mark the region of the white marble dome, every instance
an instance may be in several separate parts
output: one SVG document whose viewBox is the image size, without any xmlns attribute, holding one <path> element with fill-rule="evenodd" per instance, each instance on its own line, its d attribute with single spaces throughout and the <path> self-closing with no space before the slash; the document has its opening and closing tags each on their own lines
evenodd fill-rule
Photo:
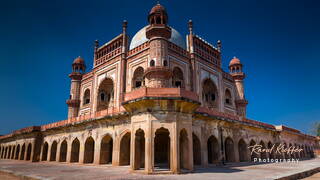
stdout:
<svg viewBox="0 0 320 180">
<path fill-rule="evenodd" d="M 131 41 L 129 49 L 133 49 L 138 46 L 148 41 L 148 39 L 146 37 L 146 28 L 149 26 L 145 26 L 145 27 L 138 31 L 133 37 Z M 175 30 L 175 29 L 171 27 L 172 31 L 171 38 L 168 40 L 171 42 L 185 49 L 186 49 L 186 44 L 184 39 L 179 32 Z"/>
</svg>

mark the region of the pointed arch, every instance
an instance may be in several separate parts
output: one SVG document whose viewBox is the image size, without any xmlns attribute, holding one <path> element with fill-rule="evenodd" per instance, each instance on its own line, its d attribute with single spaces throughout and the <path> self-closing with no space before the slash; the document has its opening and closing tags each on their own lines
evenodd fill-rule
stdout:
<svg viewBox="0 0 320 180">
<path fill-rule="evenodd" d="M 208 139 L 207 144 L 208 160 L 208 163 L 211 164 L 217 163 L 219 160 L 219 151 L 220 153 L 219 144 L 217 138 L 215 136 L 211 135 Z"/>
<path fill-rule="evenodd" d="M 86 105 L 90 103 L 90 89 L 86 89 L 84 92 L 83 99 L 83 105 Z"/>
<path fill-rule="evenodd" d="M 130 163 L 130 154 L 131 138 L 131 134 L 132 133 L 128 132 L 126 134 L 122 136 L 120 143 L 120 165 L 129 165 Z"/>
<path fill-rule="evenodd" d="M 201 165 L 201 143 L 199 139 L 196 135 L 195 133 L 192 134 L 193 138 L 193 161 L 195 162 L 192 162 L 196 165 Z"/>
<path fill-rule="evenodd" d="M 51 148 L 50 161 L 56 161 L 56 157 L 57 147 L 57 141 L 53 141 L 52 146 L 51 144 Z"/>
<path fill-rule="evenodd" d="M 163 127 L 161 127 L 155 131 L 154 146 L 154 165 L 155 167 L 159 167 L 167 169 L 170 169 L 170 134 L 169 130 Z"/>
<path fill-rule="evenodd" d="M 67 145 L 67 141 L 65 140 L 61 143 L 60 147 L 59 162 L 66 162 L 67 156 L 67 150 L 68 146 Z"/>
<path fill-rule="evenodd" d="M 208 78 L 204 80 L 202 86 L 202 100 L 205 106 L 209 107 L 210 108 L 218 108 L 218 91 L 217 87 L 213 81 L 210 79 Z"/>
<path fill-rule="evenodd" d="M 184 78 L 183 71 L 178 67 L 174 67 L 173 70 L 172 85 L 174 87 L 186 88 L 185 87 Z"/>
<path fill-rule="evenodd" d="M 136 68 L 133 74 L 132 83 L 132 89 L 137 88 L 138 88 L 144 85 L 144 69 L 140 66 L 137 68 Z"/>
<path fill-rule="evenodd" d="M 262 159 L 266 159 L 267 157 L 267 153 L 265 152 L 261 152 L 260 154 Z M 262 149 L 266 149 L 265 143 L 264 143 L 262 139 L 260 142 L 260 144 L 262 148 Z"/>
<path fill-rule="evenodd" d="M 111 136 L 111 135 L 108 134 L 104 136 L 101 141 L 100 160 L 100 164 L 107 164 L 112 163 L 113 146 L 113 140 Z"/>
<path fill-rule="evenodd" d="M 85 142 L 84 157 L 84 163 L 93 163 L 94 159 L 94 152 L 95 142 L 94 140 L 91 136 L 87 138 Z"/>
<path fill-rule="evenodd" d="M 258 154 L 254 152 L 252 152 L 251 155 L 251 161 L 253 162 L 255 158 L 258 158 Z M 252 147 L 257 144 L 256 143 L 256 142 L 252 139 L 250 142 L 250 146 Z"/>
<path fill-rule="evenodd" d="M 20 144 L 18 144 L 17 147 L 15 157 L 16 161 L 17 160 L 19 159 L 20 149 Z"/>
<path fill-rule="evenodd" d="M 235 157 L 234 144 L 233 140 L 229 137 L 227 139 L 226 137 L 225 144 L 225 152 L 226 162 L 235 162 Z"/>
<path fill-rule="evenodd" d="M 232 98 L 233 100 L 231 92 L 228 88 L 225 90 L 225 104 L 230 106 L 234 105 L 233 104 Z"/>
<path fill-rule="evenodd" d="M 239 156 L 239 160 L 240 162 L 244 162 L 248 161 L 248 150 L 246 142 L 242 139 L 240 139 L 238 145 Z"/>
<path fill-rule="evenodd" d="M 41 160 L 43 161 L 47 161 L 48 153 L 48 144 L 46 141 L 43 146 L 42 155 Z"/>
<path fill-rule="evenodd" d="M 20 156 L 20 160 L 24 160 L 25 156 L 25 142 L 22 146 L 21 155 Z"/>
<path fill-rule="evenodd" d="M 71 157 L 70 161 L 71 163 L 78 162 L 79 162 L 79 158 L 80 146 L 80 140 L 79 142 L 78 138 L 76 138 L 72 141 L 71 150 Z"/>
<path fill-rule="evenodd" d="M 26 159 L 27 161 L 31 159 L 32 146 L 31 143 L 29 143 L 27 149 L 27 155 Z"/>
<path fill-rule="evenodd" d="M 135 147 L 134 153 L 135 151 L 134 160 L 134 169 L 138 169 L 146 167 L 145 166 L 145 134 L 143 130 L 142 129 L 138 129 L 135 134 Z"/>
<path fill-rule="evenodd" d="M 113 107 L 114 91 L 114 84 L 112 79 L 110 78 L 105 78 L 100 84 L 98 89 L 97 106 L 97 111 L 101 111 L 102 110 L 110 108 L 108 107 Z"/>
</svg>

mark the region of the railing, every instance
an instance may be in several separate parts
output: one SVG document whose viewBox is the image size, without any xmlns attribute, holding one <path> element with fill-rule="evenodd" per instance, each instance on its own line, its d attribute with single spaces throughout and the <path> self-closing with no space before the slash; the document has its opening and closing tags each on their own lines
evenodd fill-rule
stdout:
<svg viewBox="0 0 320 180">
<path fill-rule="evenodd" d="M 195 93 L 191 91 L 188 91 L 182 88 L 152 88 L 142 87 L 138 89 L 137 89 L 125 94 L 124 100 L 125 102 L 136 99 L 144 97 L 182 97 L 187 98 L 194 101 L 198 101 L 198 95 Z"/>
<path fill-rule="evenodd" d="M 114 57 L 120 54 L 122 49 L 121 45 L 120 47 L 117 48 L 107 54 L 106 54 L 99 58 L 95 60 L 95 64 L 96 66 L 101 64 Z"/>
</svg>

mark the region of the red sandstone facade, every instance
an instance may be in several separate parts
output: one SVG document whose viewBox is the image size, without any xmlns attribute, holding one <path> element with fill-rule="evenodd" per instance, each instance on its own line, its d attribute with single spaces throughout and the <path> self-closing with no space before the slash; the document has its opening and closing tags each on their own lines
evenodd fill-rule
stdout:
<svg viewBox="0 0 320 180">
<path fill-rule="evenodd" d="M 276 126 L 252 120 L 246 118 L 246 107 L 249 102 L 245 99 L 243 66 L 238 58 L 233 58 L 229 65 L 229 72 L 225 72 L 221 66 L 221 56 L 222 46 L 220 40 L 214 46 L 194 34 L 192 21 L 188 22 L 189 32 L 185 41 L 179 33 L 168 24 L 168 14 L 162 5 L 158 4 L 151 9 L 148 18 L 148 25 L 142 29 L 130 40 L 127 34 L 127 21 L 123 22 L 122 33 L 107 43 L 100 46 L 98 41 L 95 41 L 93 69 L 85 74 L 85 61 L 80 57 L 76 58 L 72 65 L 72 71 L 69 76 L 71 80 L 70 97 L 67 101 L 68 109 L 68 119 L 50 124 L 25 128 L 0 137 L 0 158 L 39 161 L 54 161 L 74 163 L 89 163 L 102 164 L 111 163 L 116 166 L 129 164 L 132 170 L 143 169 L 148 173 L 156 172 L 159 167 L 165 168 L 174 173 L 178 173 L 182 169 L 193 170 L 195 165 L 207 166 L 224 162 L 231 162 L 250 161 L 253 157 L 272 158 L 310 158 L 314 157 L 314 150 L 319 145 L 315 137 L 304 134 L 297 130 L 283 126 Z M 301 153 L 276 155 L 270 154 L 250 155 L 247 146 L 258 143 L 264 147 L 269 147 L 273 144 L 283 144 L 288 147 L 295 146 L 304 149 Z"/>
</svg>

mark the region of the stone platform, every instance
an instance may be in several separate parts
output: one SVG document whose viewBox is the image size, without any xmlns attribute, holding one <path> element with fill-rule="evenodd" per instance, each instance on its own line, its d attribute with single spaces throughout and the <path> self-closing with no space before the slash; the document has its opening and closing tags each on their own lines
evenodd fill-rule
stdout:
<svg viewBox="0 0 320 180">
<path fill-rule="evenodd" d="M 229 180 L 235 180 L 274 179 L 289 179 L 287 177 L 304 172 L 308 172 L 315 169 L 318 173 L 320 170 L 320 158 L 316 158 L 318 159 L 304 160 L 297 163 L 276 163 L 262 164 L 242 163 L 232 164 L 221 167 L 197 168 L 194 173 L 180 174 L 167 174 L 147 175 L 140 173 L 130 173 L 129 166 L 121 166 L 114 167 L 110 165 L 94 165 L 72 164 L 49 162 L 45 162 L 33 163 L 24 161 L 6 160 L 0 160 L 0 179 L 43 179 L 52 180 L 57 179 L 61 180 L 66 179 L 75 179 L 79 180 L 92 179 L 117 180 L 130 180 L 151 179 L 188 180 L 198 179 L 205 180 L 220 179 Z"/>
</svg>

